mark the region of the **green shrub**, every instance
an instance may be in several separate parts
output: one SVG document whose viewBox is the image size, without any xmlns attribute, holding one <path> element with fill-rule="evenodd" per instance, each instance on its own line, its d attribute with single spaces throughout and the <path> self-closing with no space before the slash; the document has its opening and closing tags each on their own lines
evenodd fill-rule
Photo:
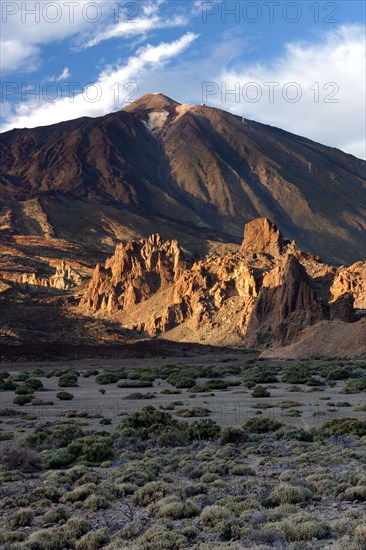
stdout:
<svg viewBox="0 0 366 550">
<path fill-rule="evenodd" d="M 224 429 L 223 429 L 221 433 L 221 440 L 223 445 L 230 444 L 238 444 L 246 442 L 248 439 L 248 437 L 242 429 L 229 427 Z"/>
<path fill-rule="evenodd" d="M 50 454 L 47 458 L 45 464 L 46 468 L 53 469 L 65 468 L 70 466 L 76 461 L 77 457 L 69 452 L 66 448 L 62 448 Z"/>
<path fill-rule="evenodd" d="M 70 539 L 64 529 L 53 528 L 49 529 L 42 529 L 35 532 L 30 535 L 27 541 L 27 547 L 31 550 L 63 550 L 68 547 L 68 544 Z"/>
<path fill-rule="evenodd" d="M 99 374 L 98 374 L 95 379 L 96 383 L 101 385 L 114 384 L 120 380 L 120 376 L 118 373 L 114 372 L 103 372 Z"/>
<path fill-rule="evenodd" d="M 67 521 L 66 520 L 70 518 L 70 513 L 63 507 L 58 507 L 56 508 L 45 513 L 45 514 L 43 518 L 45 523 L 48 524 L 57 523 L 61 520 Z"/>
<path fill-rule="evenodd" d="M 10 520 L 10 525 L 13 527 L 23 527 L 30 526 L 32 523 L 34 518 L 34 514 L 31 508 L 22 508 L 18 510 L 17 510 L 12 516 Z"/>
<path fill-rule="evenodd" d="M 358 550 L 366 550 L 366 526 L 364 525 L 360 525 L 356 527 L 354 534 L 354 539 L 357 546 Z"/>
<path fill-rule="evenodd" d="M 200 516 L 200 520 L 201 520 L 203 524 L 209 527 L 215 527 L 218 522 L 227 522 L 235 516 L 227 507 L 218 505 L 209 505 L 204 508 Z"/>
<path fill-rule="evenodd" d="M 366 485 L 358 485 L 356 486 L 347 488 L 344 492 L 344 496 L 346 500 L 350 500 L 352 501 L 357 500 L 362 501 L 366 501 Z"/>
<path fill-rule="evenodd" d="M 8 441 L 13 439 L 14 437 L 14 433 L 12 432 L 0 432 L 0 442 L 3 441 Z"/>
<path fill-rule="evenodd" d="M 183 430 L 178 427 L 167 427 L 159 433 L 156 438 L 156 444 L 159 449 L 161 447 L 170 448 L 185 446 L 188 443 L 186 434 Z"/>
<path fill-rule="evenodd" d="M 165 483 L 160 481 L 152 481 L 139 488 L 133 495 L 133 499 L 136 504 L 140 506 L 146 506 L 165 497 L 171 490 L 169 486 Z"/>
<path fill-rule="evenodd" d="M 91 527 L 90 523 L 82 517 L 73 517 L 68 520 L 64 527 L 65 529 L 73 539 L 78 539 L 82 536 L 90 531 Z"/>
<path fill-rule="evenodd" d="M 35 532 L 30 535 L 27 541 L 27 549 L 32 550 L 63 550 L 66 548 L 73 548 L 77 539 L 79 539 L 89 531 L 91 527 L 88 521 L 77 517 L 68 520 L 66 524 L 60 527 L 56 527 L 49 529 L 43 529 Z"/>
<path fill-rule="evenodd" d="M 83 483 L 72 490 L 64 492 L 60 500 L 63 503 L 71 503 L 82 502 L 86 501 L 89 497 L 94 495 L 97 489 L 97 485 L 94 483 Z"/>
<path fill-rule="evenodd" d="M 214 390 L 222 390 L 227 389 L 229 384 L 225 381 L 220 379 L 214 379 L 212 380 L 208 380 L 204 383 L 204 387 L 205 391 Z"/>
<path fill-rule="evenodd" d="M 123 399 L 132 400 L 148 399 L 152 399 L 156 398 L 156 397 L 155 393 L 146 393 L 137 392 L 129 394 Z"/>
<path fill-rule="evenodd" d="M 180 417 L 186 418 L 195 417 L 206 417 L 210 415 L 210 411 L 211 410 L 200 407 L 196 407 L 196 408 L 189 409 L 183 408 L 185 409 L 180 409 L 176 411 L 176 415 Z"/>
<path fill-rule="evenodd" d="M 255 386 L 251 394 L 253 398 L 261 398 L 270 397 L 271 395 L 268 389 L 262 386 Z"/>
<path fill-rule="evenodd" d="M 74 398 L 73 394 L 64 391 L 56 393 L 56 397 L 60 400 L 65 401 L 69 401 L 73 399 Z"/>
<path fill-rule="evenodd" d="M 158 410 L 153 407 L 144 407 L 141 411 L 131 414 L 123 419 L 119 426 L 119 430 L 131 429 L 136 431 L 142 438 L 147 437 L 147 439 L 152 432 L 158 432 L 162 430 L 162 428 L 169 426 L 177 426 L 177 421 L 173 419 L 171 415 L 167 413 Z"/>
<path fill-rule="evenodd" d="M 289 384 L 307 384 L 311 377 L 311 372 L 308 366 L 296 365 L 298 366 L 286 366 L 283 371 L 282 377 L 282 381 Z"/>
<path fill-rule="evenodd" d="M 312 491 L 306 487 L 300 486 L 294 486 L 286 484 L 281 484 L 272 490 L 269 496 L 269 500 L 273 505 L 290 504 L 294 504 L 308 501 L 308 500 L 312 499 L 313 495 Z"/>
<path fill-rule="evenodd" d="M 151 527 L 142 535 L 136 540 L 137 548 L 145 550 L 178 550 L 187 548 L 188 542 L 188 538 L 181 532 L 175 529 L 173 530 L 169 530 L 168 526 L 160 525 L 158 524 Z"/>
<path fill-rule="evenodd" d="M 244 431 L 251 433 L 255 433 L 262 434 L 271 432 L 275 432 L 277 430 L 282 427 L 282 423 L 276 421 L 269 418 L 252 418 L 246 422 L 243 426 Z"/>
<path fill-rule="evenodd" d="M 16 374 L 15 373 L 12 377 L 11 375 L 11 379 L 16 382 L 23 382 L 27 380 L 30 376 L 29 373 L 20 373 Z"/>
<path fill-rule="evenodd" d="M 0 379 L 0 391 L 14 391 L 17 387 L 17 385 L 11 380 L 5 380 L 1 378 Z"/>
<path fill-rule="evenodd" d="M 76 542 L 75 547 L 76 550 L 98 550 L 102 548 L 110 542 L 110 536 L 107 528 L 103 528 L 96 531 L 92 531 L 83 536 L 80 540 Z"/>
<path fill-rule="evenodd" d="M 110 436 L 98 435 L 90 435 L 79 438 L 71 442 L 67 446 L 49 454 L 46 460 L 46 467 L 52 469 L 64 468 L 76 463 L 85 463 L 89 465 L 99 465 L 104 461 L 113 459 L 113 441 Z"/>
<path fill-rule="evenodd" d="M 31 402 L 32 400 L 32 396 L 30 395 L 19 395 L 13 399 L 13 403 L 20 406 L 23 406 Z"/>
<path fill-rule="evenodd" d="M 261 365 L 257 365 L 250 368 L 245 371 L 244 376 L 244 382 L 247 387 L 251 388 L 258 384 L 265 383 L 274 383 L 278 382 L 278 380 L 273 368 L 274 367 L 266 367 Z"/>
<path fill-rule="evenodd" d="M 84 375 L 81 375 L 85 378 L 88 378 L 92 376 L 97 376 L 99 373 L 99 371 L 95 369 L 91 369 L 93 370 L 89 370 L 82 374 Z"/>
<path fill-rule="evenodd" d="M 291 542 L 310 541 L 314 539 L 319 539 L 319 540 L 327 538 L 331 533 L 331 529 L 328 523 L 322 520 L 314 519 L 306 519 L 306 517 L 300 522 L 292 522 L 290 518 L 277 524 L 280 530 L 284 535 L 287 541 Z"/>
<path fill-rule="evenodd" d="M 84 507 L 89 509 L 95 511 L 106 509 L 110 507 L 110 502 L 102 495 L 96 494 L 92 494 L 85 500 Z"/>
<path fill-rule="evenodd" d="M 362 392 L 366 390 L 366 376 L 363 376 L 357 379 L 353 379 L 348 381 L 346 388 L 349 392 L 350 393 L 355 393 Z"/>
<path fill-rule="evenodd" d="M 196 382 L 195 378 L 188 377 L 181 374 L 172 374 L 172 375 L 168 377 L 167 381 L 171 384 L 177 388 L 191 388 L 195 386 Z"/>
<path fill-rule="evenodd" d="M 58 383 L 59 387 L 73 387 L 77 386 L 78 378 L 75 374 L 67 373 L 60 377 Z"/>
<path fill-rule="evenodd" d="M 24 386 L 18 386 L 15 390 L 15 394 L 18 395 L 29 395 L 33 393 L 33 391 L 28 388 Z"/>
<path fill-rule="evenodd" d="M 221 431 L 221 427 L 217 423 L 210 419 L 203 419 L 195 421 L 187 427 L 186 433 L 190 440 L 196 440 L 194 439 L 203 440 L 215 439 L 220 436 Z"/>
<path fill-rule="evenodd" d="M 183 502 L 176 497 L 175 496 L 171 497 L 168 497 L 157 503 L 156 505 L 158 509 L 155 515 L 160 518 L 165 518 L 173 520 L 177 520 L 187 518 L 191 518 L 196 516 L 200 514 L 201 510 L 200 506 L 192 500 L 188 499 Z"/>
<path fill-rule="evenodd" d="M 18 531 L 9 531 L 1 529 L 0 530 L 0 544 L 6 545 L 4 544 L 19 542 L 24 541 L 27 537 L 26 533 Z M 8 546 L 4 546 L 4 548 L 8 548 Z"/>
<path fill-rule="evenodd" d="M 30 378 L 25 381 L 25 386 L 35 391 L 38 391 L 43 389 L 43 384 L 41 380 L 35 379 Z"/>
<path fill-rule="evenodd" d="M 250 467 L 246 465 L 242 465 L 238 464 L 239 465 L 235 465 L 230 468 L 230 473 L 231 475 L 240 476 L 255 476 L 256 474 L 255 470 L 254 470 Z"/>
<path fill-rule="evenodd" d="M 319 431 L 323 435 L 328 436 L 337 435 L 335 436 L 344 435 L 353 435 L 362 437 L 362 436 L 366 435 L 366 422 L 352 418 L 341 418 L 339 419 L 334 419 L 323 424 Z"/>
</svg>

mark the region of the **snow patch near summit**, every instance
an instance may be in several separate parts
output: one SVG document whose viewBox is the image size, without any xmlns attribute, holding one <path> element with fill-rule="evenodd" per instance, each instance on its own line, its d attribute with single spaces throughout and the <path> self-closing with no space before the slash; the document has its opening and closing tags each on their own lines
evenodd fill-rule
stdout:
<svg viewBox="0 0 366 550">
<path fill-rule="evenodd" d="M 169 111 L 163 110 L 158 112 L 154 111 L 155 112 L 150 112 L 148 116 L 148 121 L 144 122 L 146 126 L 150 131 L 154 133 L 159 131 L 164 125 L 169 115 Z"/>
</svg>

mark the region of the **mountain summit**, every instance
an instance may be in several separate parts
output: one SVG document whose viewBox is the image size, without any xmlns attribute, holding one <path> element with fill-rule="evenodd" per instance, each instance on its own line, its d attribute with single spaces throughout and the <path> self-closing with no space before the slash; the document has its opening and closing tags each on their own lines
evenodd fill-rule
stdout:
<svg viewBox="0 0 366 550">
<path fill-rule="evenodd" d="M 159 93 L 147 93 L 142 96 L 137 100 L 133 102 L 127 106 L 123 108 L 123 111 L 136 113 L 137 112 L 156 110 L 161 110 L 165 109 L 171 112 L 175 110 L 180 104 L 162 93 L 158 92 Z"/>
</svg>

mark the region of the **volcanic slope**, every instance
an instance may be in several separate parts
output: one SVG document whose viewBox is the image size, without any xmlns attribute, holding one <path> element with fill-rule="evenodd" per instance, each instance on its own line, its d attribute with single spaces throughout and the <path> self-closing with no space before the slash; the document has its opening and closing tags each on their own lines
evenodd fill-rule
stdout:
<svg viewBox="0 0 366 550">
<path fill-rule="evenodd" d="M 296 241 L 302 249 L 319 254 L 326 262 L 338 264 L 355 262 L 366 257 L 366 203 L 365 162 L 343 152 L 281 130 L 207 106 L 182 105 L 161 94 L 146 94 L 122 110 L 97 118 L 84 118 L 33 129 L 16 129 L 0 134 L 0 239 L 11 236 L 34 236 L 64 240 L 83 246 L 92 261 L 90 250 L 109 253 L 119 241 L 159 233 L 163 239 L 176 238 L 187 251 L 203 256 L 216 242 L 240 244 L 243 224 L 258 216 L 274 219 L 282 232 Z"/>
</svg>

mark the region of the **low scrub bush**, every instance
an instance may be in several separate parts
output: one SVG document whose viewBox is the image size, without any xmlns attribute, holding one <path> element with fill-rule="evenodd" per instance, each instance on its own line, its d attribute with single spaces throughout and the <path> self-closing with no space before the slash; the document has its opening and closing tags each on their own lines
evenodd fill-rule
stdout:
<svg viewBox="0 0 366 550">
<path fill-rule="evenodd" d="M 11 380 L 5 380 L 1 378 L 0 379 L 0 391 L 13 391 L 17 388 L 17 384 L 16 384 Z"/>
<path fill-rule="evenodd" d="M 358 550 L 366 550 L 366 525 L 360 525 L 356 527 L 354 534 L 354 539 L 357 546 Z"/>
<path fill-rule="evenodd" d="M 5 546 L 2 547 L 5 548 L 12 548 L 12 546 L 7 546 L 8 544 L 13 543 L 20 542 L 24 541 L 27 537 L 27 536 L 25 532 L 17 531 L 11 531 L 0 529 L 0 544 Z"/>
<path fill-rule="evenodd" d="M 136 547 L 145 550 L 180 550 L 188 547 L 189 539 L 182 532 L 177 529 L 169 530 L 169 526 L 157 524 L 151 527 L 142 535 L 136 540 Z"/>
<path fill-rule="evenodd" d="M 187 435 L 190 440 L 207 440 L 214 439 L 218 438 L 221 432 L 221 427 L 217 423 L 210 419 L 204 419 L 195 421 L 187 427 L 186 431 Z"/>
<path fill-rule="evenodd" d="M 262 386 L 255 386 L 251 394 L 253 398 L 262 398 L 269 397 L 271 396 L 270 391 L 266 388 Z"/>
<path fill-rule="evenodd" d="M 18 386 L 15 390 L 15 394 L 18 395 L 28 395 L 33 393 L 33 390 L 30 389 L 24 386 Z"/>
<path fill-rule="evenodd" d="M 63 392 L 58 392 L 56 396 L 59 400 L 65 401 L 69 401 L 73 399 L 74 398 L 73 394 L 72 394 L 68 392 L 62 391 Z"/>
<path fill-rule="evenodd" d="M 271 432 L 275 432 L 277 430 L 282 427 L 282 423 L 276 421 L 269 418 L 252 418 L 246 422 L 243 426 L 244 431 L 251 433 L 255 433 L 262 434 Z"/>
<path fill-rule="evenodd" d="M 171 489 L 166 483 L 159 481 L 152 481 L 139 488 L 133 495 L 133 499 L 135 503 L 140 506 L 146 506 L 156 501 L 160 500 L 170 493 Z"/>
<path fill-rule="evenodd" d="M 32 523 L 34 518 L 34 514 L 31 508 L 22 508 L 18 510 L 12 515 L 12 516 L 10 520 L 10 524 L 13 528 L 16 527 L 23 527 L 30 526 Z"/>
<path fill-rule="evenodd" d="M 23 406 L 32 402 L 32 396 L 28 394 L 26 395 L 19 395 L 13 399 L 13 403 L 20 406 Z"/>
<path fill-rule="evenodd" d="M 344 492 L 344 498 L 347 500 L 356 501 L 354 500 L 362 501 L 366 501 L 366 485 L 358 485 L 356 486 L 347 488 Z"/>
<path fill-rule="evenodd" d="M 185 409 L 180 409 L 176 411 L 176 415 L 180 417 L 186 418 L 193 417 L 206 417 L 210 415 L 210 411 L 211 410 L 200 407 L 196 407 L 196 408 L 189 409 L 183 408 Z"/>
<path fill-rule="evenodd" d="M 70 373 L 66 373 L 68 374 L 65 374 L 59 378 L 58 383 L 59 387 L 73 387 L 77 386 L 78 378 L 75 374 Z"/>
<path fill-rule="evenodd" d="M 30 378 L 26 380 L 24 384 L 26 387 L 31 389 L 35 391 L 38 391 L 43 389 L 43 385 L 42 381 L 32 378 Z"/>
<path fill-rule="evenodd" d="M 179 374 L 173 374 L 167 378 L 168 383 L 169 383 L 176 387 L 177 388 L 193 388 L 196 384 L 196 380 L 193 378 Z"/>
<path fill-rule="evenodd" d="M 319 431 L 321 435 L 330 436 L 337 435 L 335 436 L 344 435 L 353 435 L 362 437 L 366 435 L 366 422 L 357 419 L 351 418 L 341 418 L 339 419 L 334 419 L 323 424 Z"/>
<path fill-rule="evenodd" d="M 43 518 L 45 523 L 48 524 L 53 524 L 57 523 L 62 520 L 65 521 L 70 518 L 70 513 L 63 507 L 58 507 L 45 513 L 44 517 Z"/>
<path fill-rule="evenodd" d="M 288 542 L 293 542 L 310 541 L 314 539 L 324 539 L 330 536 L 331 532 L 330 526 L 327 522 L 310 517 L 303 516 L 300 518 L 293 519 L 291 517 L 274 525 L 276 529 L 282 532 Z"/>
<path fill-rule="evenodd" d="M 274 488 L 271 492 L 268 498 L 268 503 L 276 506 L 286 504 L 295 504 L 308 501 L 312 499 L 313 495 L 312 491 L 306 487 L 300 486 L 294 486 L 286 484 L 282 484 Z"/>
<path fill-rule="evenodd" d="M 196 503 L 190 499 L 183 501 L 174 496 L 160 500 L 162 501 L 158 502 L 153 506 L 153 510 L 157 518 L 165 518 L 173 520 L 177 520 L 187 518 L 191 518 L 196 516 L 200 514 L 201 510 L 200 506 Z"/>
<path fill-rule="evenodd" d="M 110 537 L 108 529 L 103 528 L 96 531 L 92 531 L 83 536 L 80 540 L 76 542 L 75 547 L 76 550 L 98 550 L 104 547 L 110 542 Z"/>
<path fill-rule="evenodd" d="M 113 439 L 108 435 L 90 435 L 77 439 L 65 447 L 50 453 L 46 460 L 46 467 L 52 469 L 64 468 L 76 463 L 82 463 L 99 466 L 104 461 L 113 459 Z"/>
<path fill-rule="evenodd" d="M 214 527 L 219 522 L 225 522 L 233 518 L 234 516 L 233 512 L 226 507 L 218 505 L 209 505 L 204 508 L 200 516 L 200 519 L 203 524 L 209 527 Z"/>
<path fill-rule="evenodd" d="M 114 384 L 120 380 L 120 375 L 116 372 L 104 372 L 99 374 L 98 374 L 95 379 L 96 383 L 101 385 Z"/>
</svg>

